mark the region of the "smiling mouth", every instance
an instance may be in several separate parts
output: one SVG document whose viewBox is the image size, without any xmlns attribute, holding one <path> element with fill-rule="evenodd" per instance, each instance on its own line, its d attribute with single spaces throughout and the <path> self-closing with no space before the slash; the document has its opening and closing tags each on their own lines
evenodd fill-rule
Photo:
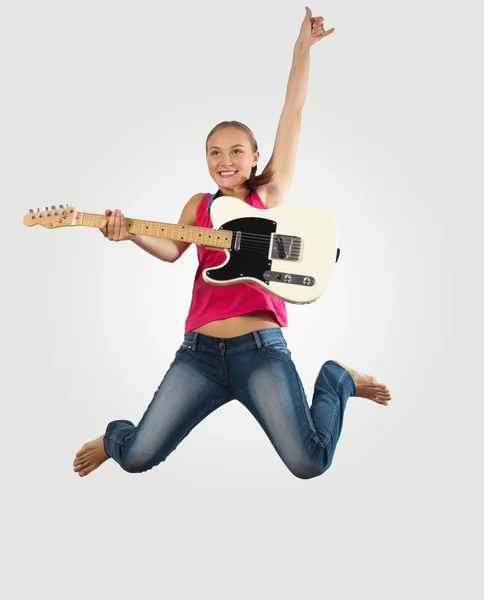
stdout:
<svg viewBox="0 0 484 600">
<path fill-rule="evenodd" d="M 237 174 L 239 172 L 237 171 L 222 171 L 224 172 L 219 172 L 219 175 L 223 178 L 228 178 L 233 176 Z"/>
</svg>

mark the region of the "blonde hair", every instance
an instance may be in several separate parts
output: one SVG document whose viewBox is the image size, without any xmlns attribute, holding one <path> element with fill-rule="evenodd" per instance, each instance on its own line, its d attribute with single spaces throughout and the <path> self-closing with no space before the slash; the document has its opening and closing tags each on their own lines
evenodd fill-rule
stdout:
<svg viewBox="0 0 484 600">
<path fill-rule="evenodd" d="M 206 139 L 206 154 L 208 151 L 208 141 L 213 134 L 222 129 L 230 127 L 235 127 L 242 131 L 247 135 L 252 151 L 254 152 L 258 151 L 258 147 L 257 142 L 253 133 L 247 125 L 235 120 L 233 121 L 224 121 L 219 123 L 211 130 Z M 257 166 L 252 167 L 251 173 L 249 179 L 246 181 L 249 191 L 254 191 L 257 187 L 268 184 L 274 180 L 275 174 L 272 167 L 271 160 L 268 163 L 260 175 L 256 176 Z"/>
</svg>

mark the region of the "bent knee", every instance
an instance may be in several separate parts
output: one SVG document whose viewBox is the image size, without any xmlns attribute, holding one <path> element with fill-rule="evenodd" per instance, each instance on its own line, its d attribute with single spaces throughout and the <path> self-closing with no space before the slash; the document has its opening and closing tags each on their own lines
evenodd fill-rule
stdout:
<svg viewBox="0 0 484 600">
<path fill-rule="evenodd" d="M 138 452 L 128 451 L 122 458 L 119 463 L 123 470 L 129 473 L 140 473 L 145 472 L 160 464 L 162 462 L 166 460 L 166 456 L 156 457 L 149 456 L 142 452 Z"/>
<path fill-rule="evenodd" d="M 313 463 L 306 461 L 302 461 L 300 462 L 287 465 L 291 473 L 296 477 L 300 479 L 311 479 L 317 477 L 321 475 L 327 471 L 331 465 L 332 461 L 326 462 Z"/>
</svg>

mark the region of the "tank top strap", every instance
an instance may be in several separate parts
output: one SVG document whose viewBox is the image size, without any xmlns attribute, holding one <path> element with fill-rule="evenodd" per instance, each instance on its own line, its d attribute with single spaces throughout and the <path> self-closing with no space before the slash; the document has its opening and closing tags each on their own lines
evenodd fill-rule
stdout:
<svg viewBox="0 0 484 600">
<path fill-rule="evenodd" d="M 252 190 L 254 191 L 251 191 L 247 199 L 248 203 L 249 204 L 254 207 L 257 208 L 265 209 L 266 208 L 260 197 L 259 192 L 258 194 L 257 190 Z"/>
<path fill-rule="evenodd" d="M 207 205 L 206 212 L 206 216 L 209 216 L 210 214 L 210 208 L 213 201 L 216 198 L 220 195 L 220 190 L 219 190 L 213 194 L 211 194 L 208 200 Z"/>
</svg>

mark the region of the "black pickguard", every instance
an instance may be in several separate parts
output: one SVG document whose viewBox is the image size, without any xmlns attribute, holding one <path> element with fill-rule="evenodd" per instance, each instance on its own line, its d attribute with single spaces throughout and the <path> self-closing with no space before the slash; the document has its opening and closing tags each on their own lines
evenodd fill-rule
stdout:
<svg viewBox="0 0 484 600">
<path fill-rule="evenodd" d="M 207 275 L 214 280 L 222 282 L 243 277 L 251 277 L 268 284 L 263 278 L 263 273 L 271 268 L 272 262 L 269 258 L 270 236 L 277 228 L 277 223 L 271 220 L 257 217 L 245 217 L 236 219 L 223 224 L 219 229 L 233 231 L 232 246 L 229 250 L 230 254 L 230 261 L 221 268 L 214 268 L 207 271 Z M 241 237 L 240 250 L 235 250 L 236 232 L 242 232 Z M 263 238 L 255 236 L 267 236 Z"/>
</svg>

